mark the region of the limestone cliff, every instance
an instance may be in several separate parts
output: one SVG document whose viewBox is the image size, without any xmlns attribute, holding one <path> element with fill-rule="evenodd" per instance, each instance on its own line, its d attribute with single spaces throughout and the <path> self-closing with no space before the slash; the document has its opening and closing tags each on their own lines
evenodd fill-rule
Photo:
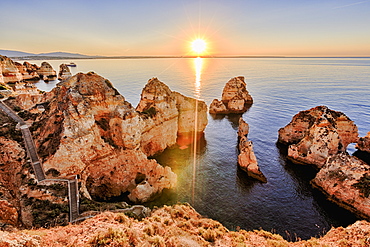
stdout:
<svg viewBox="0 0 370 247">
<path fill-rule="evenodd" d="M 279 131 L 278 141 L 286 144 L 290 144 L 288 151 L 288 157 L 292 159 L 294 162 L 308 164 L 312 164 L 318 167 L 322 167 L 329 156 L 345 151 L 349 143 L 356 143 L 358 139 L 358 133 L 357 126 L 344 113 L 331 110 L 325 106 L 318 106 L 309 110 L 302 111 L 295 115 L 290 123 Z"/>
<path fill-rule="evenodd" d="M 57 170 L 62 177 L 74 174 L 80 174 L 82 190 L 85 196 L 100 200 L 107 200 L 118 196 L 127 195 L 133 202 L 141 202 L 146 201 L 166 188 L 172 188 L 176 182 L 176 175 L 168 168 L 164 168 L 153 160 L 148 160 L 140 147 L 145 124 L 143 119 L 127 101 L 118 92 L 107 79 L 91 72 L 87 74 L 80 73 L 61 83 L 49 93 L 53 96 L 47 106 L 48 110 L 45 111 L 39 121 L 34 124 L 35 132 L 39 154 L 44 161 L 45 170 Z"/>
<path fill-rule="evenodd" d="M 219 114 L 240 113 L 244 113 L 250 106 L 253 102 L 252 96 L 249 93 L 246 88 L 246 84 L 243 76 L 238 76 L 240 77 L 235 77 L 229 80 L 226 84 L 223 90 L 222 97 L 221 101 L 214 99 L 210 106 L 209 111 L 212 114 Z"/>
<path fill-rule="evenodd" d="M 15 63 L 9 58 L 5 56 L 0 55 L 0 65 L 2 73 L 4 83 L 10 83 L 19 82 L 23 80 L 23 76 L 22 75 L 19 71 Z"/>
<path fill-rule="evenodd" d="M 22 75 L 22 79 L 25 80 L 39 80 L 40 78 L 40 77 L 37 72 L 37 70 L 33 69 L 35 67 L 33 66 L 27 62 L 23 62 L 25 63 L 23 64 L 16 62 L 15 63 L 15 64 L 19 71 Z"/>
<path fill-rule="evenodd" d="M 168 86 L 156 78 L 151 78 L 144 88 L 141 95 L 141 99 L 136 109 L 143 116 L 143 129 L 140 146 L 142 150 L 146 155 L 150 156 L 162 151 L 166 148 L 175 144 L 178 137 L 181 138 L 184 136 L 191 136 L 194 132 L 199 133 L 203 132 L 208 122 L 207 117 L 207 107 L 204 102 L 187 97 L 179 93 L 171 91 Z"/>
<path fill-rule="evenodd" d="M 370 220 L 370 165 L 355 157 L 344 153 L 342 153 L 331 156 L 312 181 L 313 185 L 321 190 L 332 200 L 347 209 L 366 219 Z"/>
</svg>

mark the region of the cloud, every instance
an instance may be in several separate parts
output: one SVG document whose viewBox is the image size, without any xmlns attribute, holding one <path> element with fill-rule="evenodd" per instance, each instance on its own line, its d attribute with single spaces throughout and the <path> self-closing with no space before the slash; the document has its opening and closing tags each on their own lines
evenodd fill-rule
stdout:
<svg viewBox="0 0 370 247">
<path fill-rule="evenodd" d="M 361 4 L 365 3 L 370 2 L 370 1 L 361 1 L 363 2 L 358 2 L 350 4 L 340 6 L 332 8 L 335 9 L 336 9 L 348 7 Z"/>
</svg>

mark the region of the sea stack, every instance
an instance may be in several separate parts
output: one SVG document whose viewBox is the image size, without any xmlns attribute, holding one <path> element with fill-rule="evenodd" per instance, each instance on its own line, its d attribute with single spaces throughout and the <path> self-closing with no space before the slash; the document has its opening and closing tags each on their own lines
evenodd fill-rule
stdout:
<svg viewBox="0 0 370 247">
<path fill-rule="evenodd" d="M 357 142 L 358 138 L 358 129 L 354 122 L 347 117 L 344 113 L 331 110 L 325 106 L 318 106 L 305 111 L 302 111 L 295 115 L 289 124 L 279 130 L 279 134 L 278 141 L 282 143 L 290 145 L 288 151 L 288 157 L 296 163 L 311 164 L 321 168 L 324 164 L 329 156 L 341 152 L 345 152 L 348 144 Z"/>
<path fill-rule="evenodd" d="M 249 132 L 249 126 L 241 117 L 239 120 L 238 138 L 239 142 L 239 149 L 240 153 L 238 156 L 238 164 L 243 171 L 247 172 L 248 176 L 252 177 L 262 182 L 267 182 L 266 178 L 260 170 L 257 159 L 254 153 L 252 141 L 248 140 L 247 136 Z"/>
<path fill-rule="evenodd" d="M 47 78 L 47 80 L 55 80 L 57 76 L 56 72 L 51 65 L 47 62 L 42 62 L 40 68 L 38 68 L 37 72 L 39 76 L 45 80 L 46 76 Z"/>
<path fill-rule="evenodd" d="M 223 90 L 222 96 L 222 100 L 214 99 L 211 104 L 209 109 L 209 113 L 214 114 L 222 114 L 239 113 L 243 113 L 248 110 L 251 104 L 253 104 L 253 99 L 246 88 L 246 84 L 243 76 L 239 76 L 231 79 L 227 82 Z"/>
<path fill-rule="evenodd" d="M 58 80 L 65 80 L 71 77 L 72 75 L 72 74 L 69 68 L 66 64 L 62 63 L 64 64 L 60 64 L 59 69 Z"/>
</svg>

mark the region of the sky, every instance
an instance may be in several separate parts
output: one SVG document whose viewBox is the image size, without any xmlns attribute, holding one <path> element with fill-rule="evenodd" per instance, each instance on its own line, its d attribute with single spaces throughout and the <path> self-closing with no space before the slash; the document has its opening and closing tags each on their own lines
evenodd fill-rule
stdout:
<svg viewBox="0 0 370 247">
<path fill-rule="evenodd" d="M 92 55 L 119 56 L 144 55 L 193 55 L 190 49 L 191 40 L 202 37 L 207 43 L 206 55 L 214 56 L 221 55 L 270 56 L 370 56 L 370 1 L 352 0 L 152 0 L 18 0 L 0 0 L 0 49 L 21 51 L 33 53 L 53 52 L 60 51 Z"/>
</svg>

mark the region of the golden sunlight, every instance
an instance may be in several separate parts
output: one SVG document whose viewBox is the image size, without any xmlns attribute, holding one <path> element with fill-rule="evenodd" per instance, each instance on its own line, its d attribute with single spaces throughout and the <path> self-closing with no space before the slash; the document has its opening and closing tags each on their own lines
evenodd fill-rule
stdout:
<svg viewBox="0 0 370 247">
<path fill-rule="evenodd" d="M 207 48 L 207 44 L 205 40 L 201 39 L 197 38 L 199 39 L 194 40 L 191 44 L 192 51 L 198 54 L 199 55 L 200 55 L 205 52 L 206 48 Z"/>
</svg>

